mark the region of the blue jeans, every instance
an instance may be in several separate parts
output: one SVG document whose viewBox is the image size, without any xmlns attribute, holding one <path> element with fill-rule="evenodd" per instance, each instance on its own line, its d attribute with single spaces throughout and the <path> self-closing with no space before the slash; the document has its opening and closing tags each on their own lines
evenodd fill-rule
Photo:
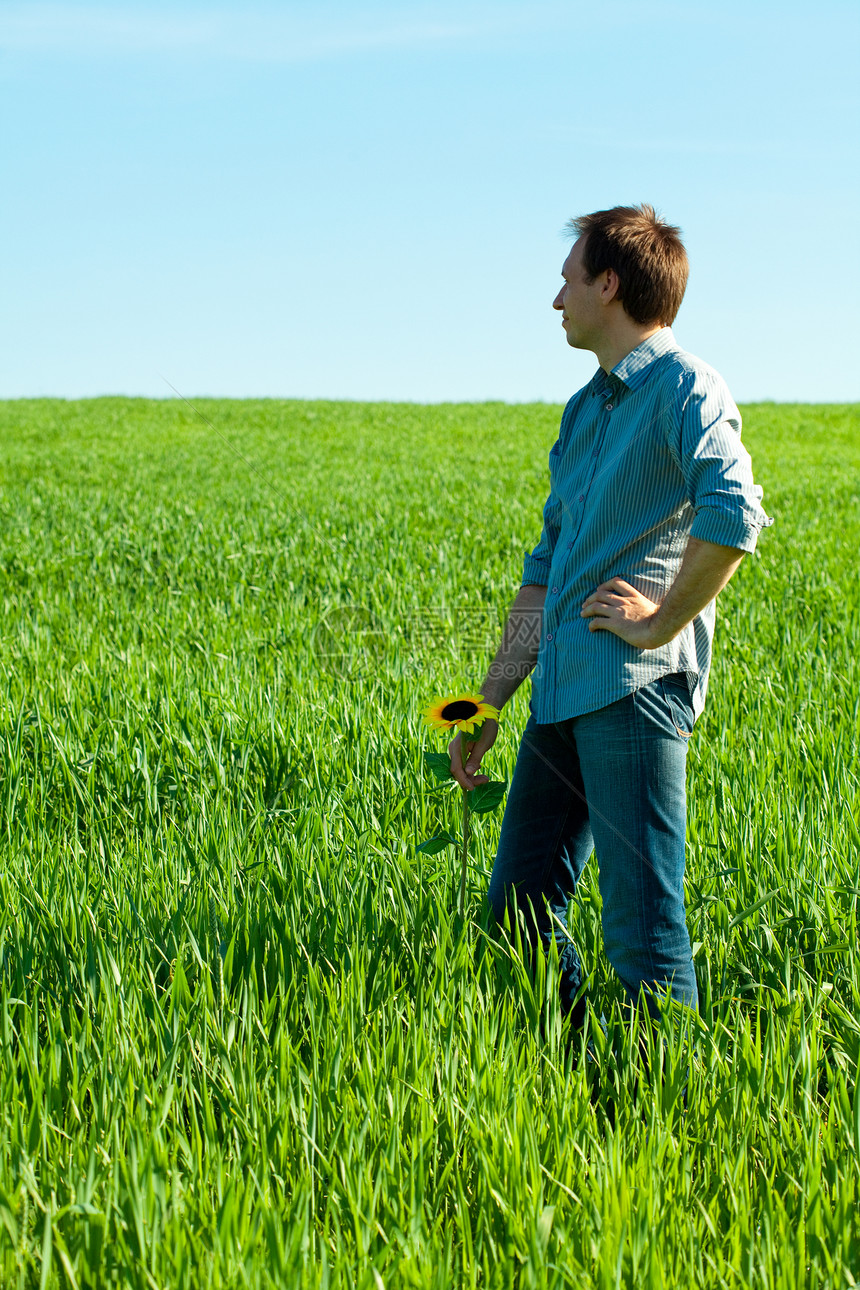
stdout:
<svg viewBox="0 0 860 1290">
<path fill-rule="evenodd" d="M 567 907 L 593 847 L 596 854 L 602 903 L 602 927 L 607 957 L 634 1001 L 644 986 L 649 1010 L 655 1015 L 659 1009 L 653 993 L 666 994 L 696 1009 L 698 996 L 685 915 L 683 883 L 685 860 L 686 810 L 685 774 L 687 746 L 693 727 L 693 709 L 685 673 L 663 677 L 594 712 L 552 724 L 538 725 L 531 714 L 523 733 L 487 897 L 498 924 L 510 910 L 512 928 L 517 912 L 523 916 L 529 951 L 555 940 L 559 953 L 562 1009 L 569 1012 L 582 983 L 582 968 L 577 951 L 565 932 Z"/>
</svg>

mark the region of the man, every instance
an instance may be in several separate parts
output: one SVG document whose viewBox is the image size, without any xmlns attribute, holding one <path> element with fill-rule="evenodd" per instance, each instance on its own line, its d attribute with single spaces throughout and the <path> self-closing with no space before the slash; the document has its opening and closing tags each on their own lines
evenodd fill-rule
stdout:
<svg viewBox="0 0 860 1290">
<path fill-rule="evenodd" d="M 593 351 L 600 365 L 593 379 L 568 402 L 550 458 L 550 487 L 539 544 L 526 558 L 521 586 L 480 693 L 499 710 L 534 668 L 529 718 L 520 745 L 489 888 L 489 902 L 498 922 L 519 917 L 531 949 L 555 940 L 559 953 L 562 1005 L 573 1031 L 583 1021 L 582 966 L 565 928 L 567 906 L 593 847 L 598 861 L 605 949 L 631 1000 L 643 998 L 654 1015 L 664 994 L 695 1009 L 698 1002 L 683 893 L 686 821 L 685 769 L 688 742 L 706 696 L 715 618 L 715 599 L 771 520 L 764 512 L 740 435 L 741 417 L 720 375 L 678 346 L 670 329 L 687 287 L 688 261 L 679 233 L 646 205 L 600 211 L 572 221 L 567 229 L 576 240 L 562 267 L 563 285 L 554 302 L 570 347 Z M 487 720 L 476 743 L 450 743 L 452 774 L 467 791 L 488 778 L 477 770 L 497 735 L 498 722 Z"/>
</svg>

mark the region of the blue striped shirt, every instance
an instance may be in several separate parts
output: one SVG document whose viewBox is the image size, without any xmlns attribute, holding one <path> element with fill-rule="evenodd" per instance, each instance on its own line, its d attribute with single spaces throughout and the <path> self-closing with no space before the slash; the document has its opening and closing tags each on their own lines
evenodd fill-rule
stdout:
<svg viewBox="0 0 860 1290">
<path fill-rule="evenodd" d="M 532 674 L 531 708 L 538 723 L 555 722 L 596 710 L 668 673 L 687 672 L 696 718 L 703 711 L 709 675 L 715 619 L 714 599 L 670 642 L 652 651 L 632 646 L 608 630 L 590 632 L 588 619 L 580 616 L 581 603 L 601 584 L 619 575 L 654 602 L 662 601 L 679 571 L 689 536 L 752 553 L 760 530 L 774 522 L 761 508 L 762 489 L 753 482 L 750 457 L 741 440 L 741 417 L 722 378 L 712 368 L 680 348 L 667 327 L 642 342 L 607 374 L 602 368 L 566 405 L 557 440 L 549 453 L 550 491 L 544 510 L 541 541 L 525 559 L 522 583 L 547 586 L 537 661 Z"/>
</svg>

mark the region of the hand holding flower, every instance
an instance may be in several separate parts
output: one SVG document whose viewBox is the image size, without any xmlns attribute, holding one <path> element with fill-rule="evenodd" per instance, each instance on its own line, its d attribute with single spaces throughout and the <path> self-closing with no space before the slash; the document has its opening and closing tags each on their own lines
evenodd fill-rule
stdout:
<svg viewBox="0 0 860 1290">
<path fill-rule="evenodd" d="M 448 746 L 452 777 L 467 791 L 479 785 L 489 782 L 489 776 L 477 772 L 484 755 L 495 742 L 498 732 L 498 721 L 492 718 L 486 718 L 479 732 L 471 736 L 459 732 Z"/>
<path fill-rule="evenodd" d="M 425 720 L 432 728 L 442 731 L 458 730 L 457 734 L 449 745 L 448 754 L 425 753 L 425 761 L 432 775 L 444 782 L 456 781 L 462 789 L 463 815 L 461 841 L 462 865 L 457 907 L 461 915 L 464 909 L 471 813 L 482 814 L 492 811 L 500 804 L 506 784 L 476 773 L 484 753 L 494 744 L 498 731 L 499 710 L 483 702 L 483 695 L 460 695 L 452 697 L 435 699 L 424 711 Z M 433 854 L 458 840 L 449 833 L 441 833 L 419 845 L 418 849 Z"/>
</svg>

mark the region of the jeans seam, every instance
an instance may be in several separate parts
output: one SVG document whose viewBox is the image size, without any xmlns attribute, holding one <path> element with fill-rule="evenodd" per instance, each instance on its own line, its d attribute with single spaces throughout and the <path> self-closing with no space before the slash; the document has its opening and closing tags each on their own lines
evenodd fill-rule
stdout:
<svg viewBox="0 0 860 1290">
<path fill-rule="evenodd" d="M 654 964 L 652 938 L 648 934 L 645 916 L 644 865 L 638 863 L 638 902 L 637 919 L 640 930 L 640 944 L 646 946 L 651 981 L 656 980 L 656 969 Z M 636 839 L 634 845 L 637 854 L 645 854 L 642 832 L 642 794 L 636 794 Z M 642 723 L 638 718 L 634 723 L 636 742 L 637 760 L 641 766 L 645 762 L 642 736 Z M 636 713 L 637 700 L 634 693 L 634 716 Z"/>
<path fill-rule="evenodd" d="M 546 890 L 547 880 L 553 866 L 557 862 L 560 843 L 568 830 L 572 808 L 571 800 L 568 800 L 562 819 L 559 823 L 553 843 L 546 851 L 546 855 L 538 881 L 540 908 L 533 907 L 532 914 L 535 920 L 547 913 L 549 904 Z M 524 914 L 528 914 L 527 906 L 535 904 L 528 895 L 523 902 L 520 895 L 519 884 L 513 880 L 509 886 L 517 905 L 523 909 Z M 548 935 L 553 936 L 552 921 L 550 917 Z M 587 810 L 587 801 L 583 786 L 582 798 Z M 536 922 L 536 930 L 542 938 L 544 934 Z M 565 741 L 560 739 L 561 743 L 567 748 Z M 575 753 L 575 744 L 573 749 L 567 750 Z M 524 736 L 529 732 L 526 728 Z"/>
<path fill-rule="evenodd" d="M 545 891 L 547 878 L 557 858 L 560 843 L 567 830 L 571 809 L 570 803 L 565 808 L 564 817 L 557 831 L 557 835 L 553 844 L 548 850 L 548 855 L 541 873 L 540 883 L 541 895 L 547 904 Z"/>
<path fill-rule="evenodd" d="M 571 811 L 571 806 L 568 800 L 564 815 L 558 827 L 556 836 L 552 846 L 547 849 L 547 857 L 541 871 L 539 884 L 544 905 L 547 905 L 546 890 L 546 881 L 552 867 L 556 860 L 559 846 L 562 838 L 566 833 Z M 556 735 L 563 746 L 567 747 L 566 743 L 556 729 Z M 583 790 L 583 798 L 586 802 L 587 811 L 587 801 Z M 575 752 L 575 741 L 574 746 L 570 751 Z"/>
</svg>

